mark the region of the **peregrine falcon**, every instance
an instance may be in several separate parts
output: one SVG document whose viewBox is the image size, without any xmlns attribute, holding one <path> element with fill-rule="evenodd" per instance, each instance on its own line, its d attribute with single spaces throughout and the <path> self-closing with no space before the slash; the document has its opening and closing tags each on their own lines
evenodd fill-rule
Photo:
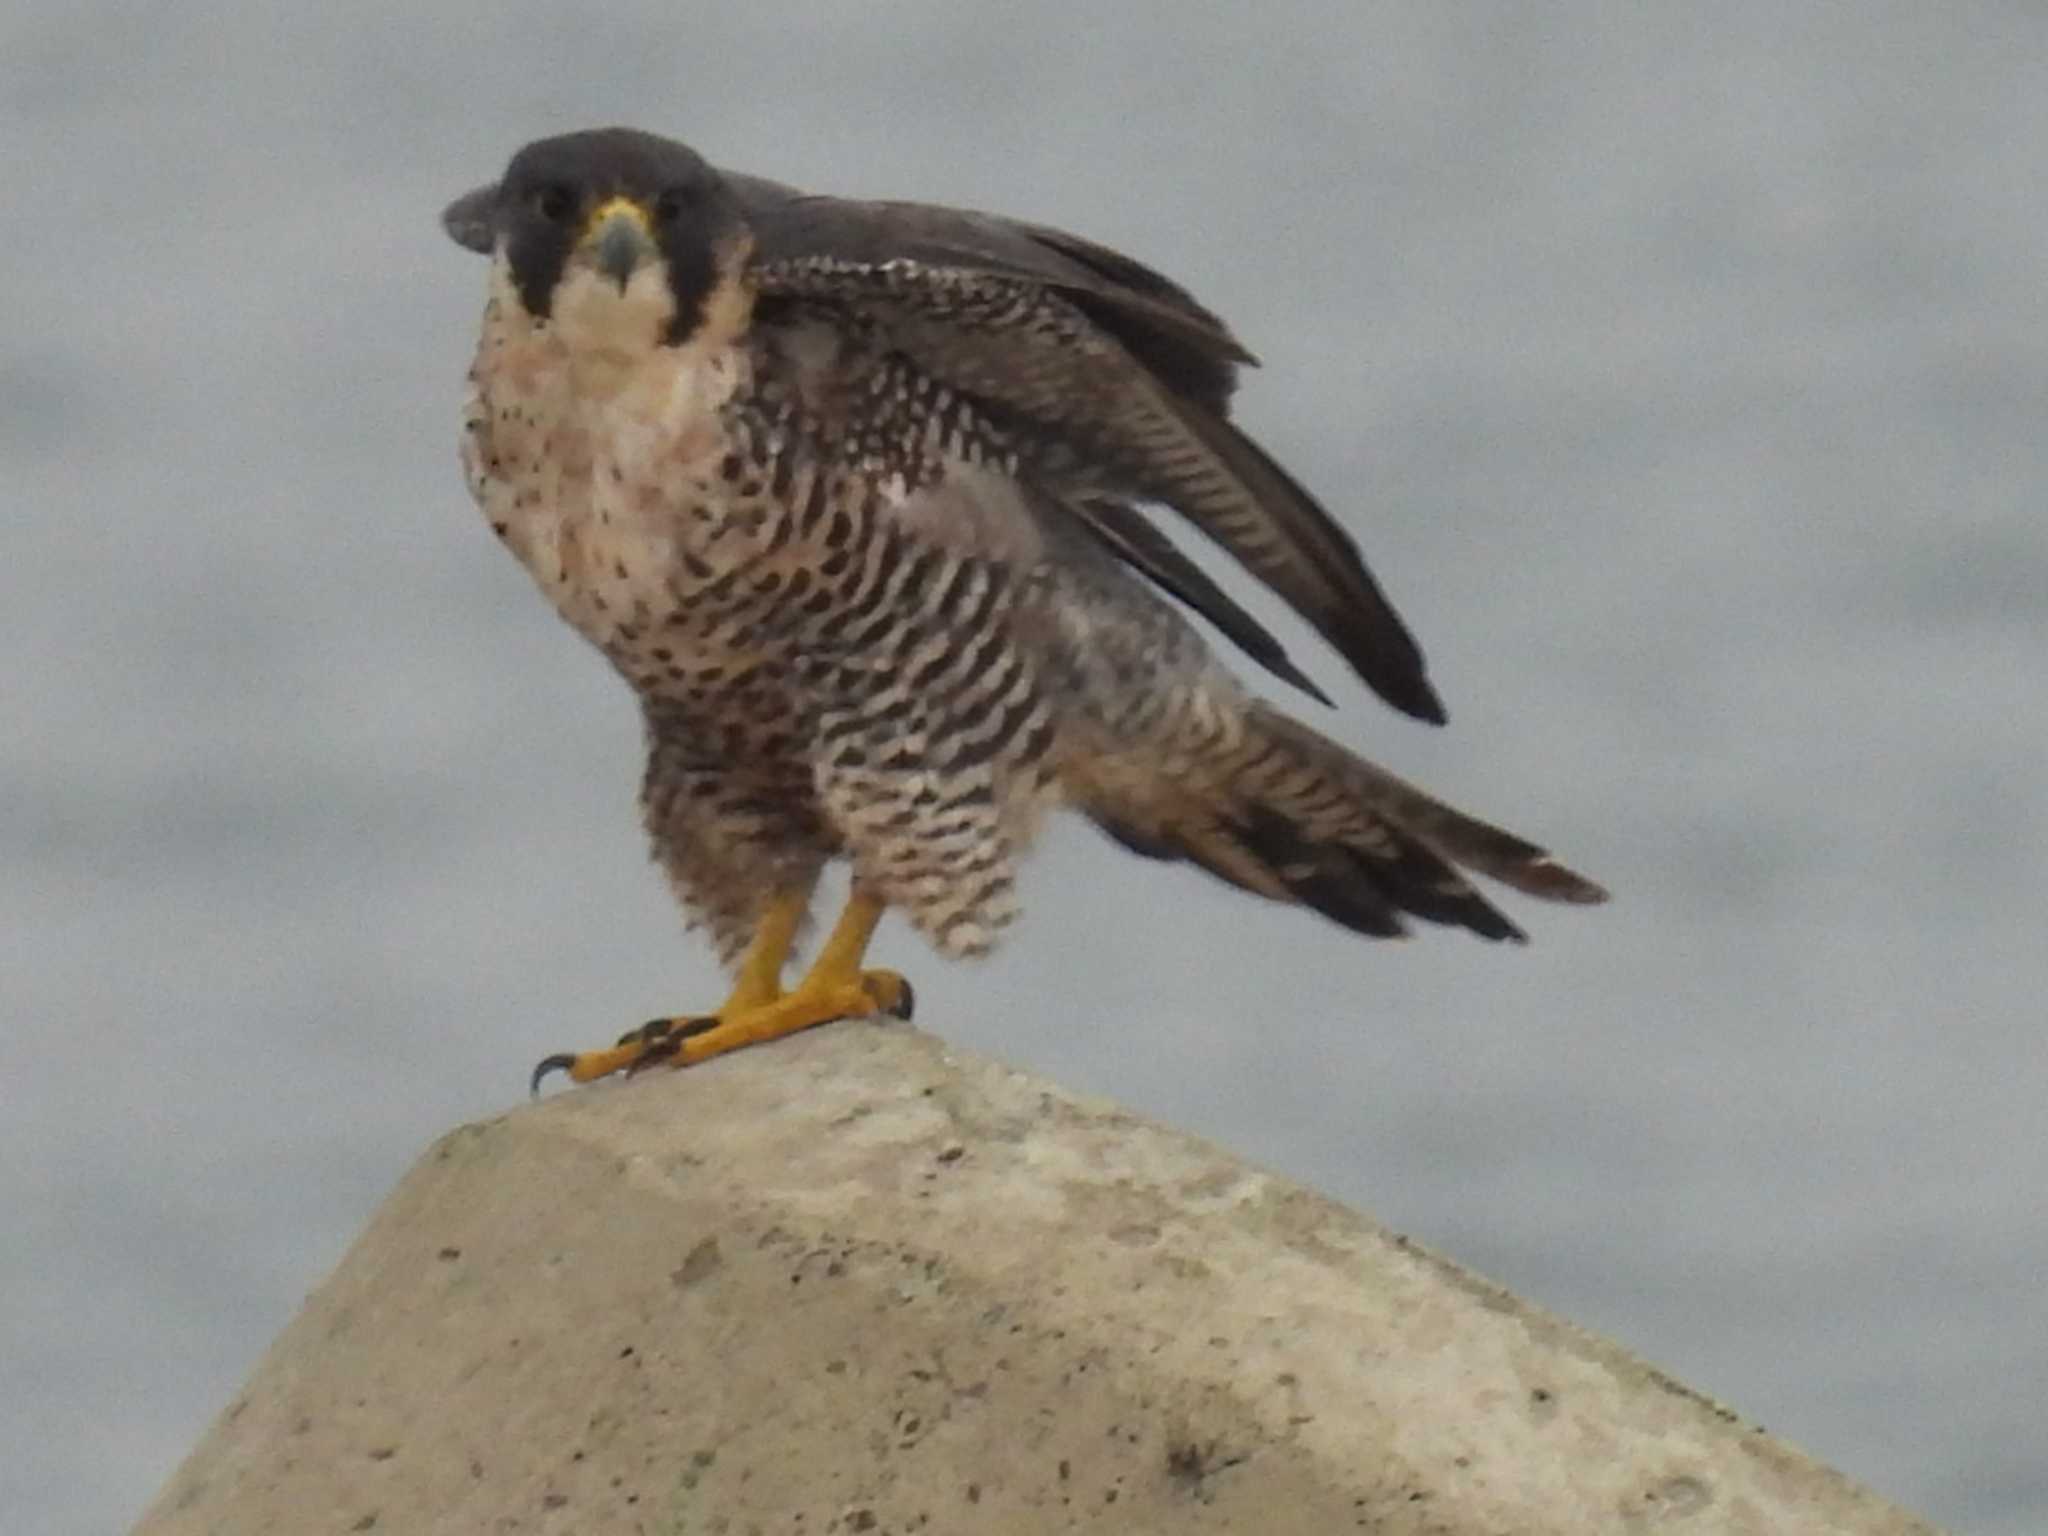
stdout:
<svg viewBox="0 0 2048 1536">
<path fill-rule="evenodd" d="M 732 994 L 712 1012 L 655 1020 L 609 1046 L 542 1061 L 581 1082 L 663 1061 L 680 1065 L 842 1017 L 909 1011 L 912 989 L 898 973 L 863 966 L 873 929 L 893 908 L 947 956 L 983 954 L 1015 915 L 1014 868 L 1048 809 L 1069 806 L 1139 855 L 1192 862 L 1248 892 L 1308 907 L 1363 935 L 1398 936 L 1411 916 L 1498 940 L 1524 937 L 1458 866 L 1544 899 L 1590 904 L 1605 893 L 1528 841 L 1455 810 L 1280 713 L 1222 667 L 1175 599 L 1273 674 L 1328 703 L 1272 636 L 1147 519 L 1147 506 L 1180 513 L 1304 617 L 1387 703 L 1426 722 L 1445 719 L 1418 648 L 1344 531 L 1298 482 L 1228 419 L 1238 367 L 1254 361 L 1217 316 L 1137 260 L 1053 228 L 939 206 L 835 199 L 715 168 L 680 142 L 608 128 L 535 141 L 443 215 L 450 235 L 492 263 L 461 445 L 469 487 L 491 527 L 572 626 L 604 653 L 638 695 L 649 749 L 640 802 L 656 860 L 733 973 Z M 837 858 L 851 865 L 851 898 L 800 981 L 783 980 L 822 869 Z"/>
</svg>

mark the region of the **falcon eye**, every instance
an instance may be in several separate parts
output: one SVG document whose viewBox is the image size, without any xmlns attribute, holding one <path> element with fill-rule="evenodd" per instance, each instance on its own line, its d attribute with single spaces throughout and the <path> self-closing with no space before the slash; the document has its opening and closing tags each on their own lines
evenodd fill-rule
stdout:
<svg viewBox="0 0 2048 1536">
<path fill-rule="evenodd" d="M 528 203 L 532 210 L 547 222 L 560 224 L 567 221 L 575 211 L 577 199 L 567 187 L 560 184 L 546 184 L 529 193 Z"/>
<path fill-rule="evenodd" d="M 667 189 L 660 193 L 655 200 L 653 210 L 656 221 L 663 224 L 672 224 L 684 216 L 699 200 L 698 189 L 691 186 L 679 186 Z"/>
</svg>

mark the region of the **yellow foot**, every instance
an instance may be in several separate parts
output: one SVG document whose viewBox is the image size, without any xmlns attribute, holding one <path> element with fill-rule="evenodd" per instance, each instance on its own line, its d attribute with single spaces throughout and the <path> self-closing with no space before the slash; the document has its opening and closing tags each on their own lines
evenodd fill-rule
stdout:
<svg viewBox="0 0 2048 1536">
<path fill-rule="evenodd" d="M 767 1000 L 730 1003 L 711 1015 L 657 1019 L 626 1034 L 611 1048 L 545 1057 L 534 1069 L 530 1086 L 535 1093 L 546 1075 L 560 1069 L 579 1085 L 621 1071 L 632 1073 L 664 1062 L 677 1066 L 692 1065 L 719 1054 L 845 1018 L 890 1014 L 907 1020 L 913 1015 L 914 995 L 908 980 L 892 970 L 863 970 L 839 979 L 808 976 L 793 990 Z"/>
</svg>

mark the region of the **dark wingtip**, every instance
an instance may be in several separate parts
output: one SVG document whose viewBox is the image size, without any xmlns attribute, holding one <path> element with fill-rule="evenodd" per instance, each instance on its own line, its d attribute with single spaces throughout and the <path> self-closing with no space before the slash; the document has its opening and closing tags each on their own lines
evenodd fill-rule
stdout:
<svg viewBox="0 0 2048 1536">
<path fill-rule="evenodd" d="M 1275 638 L 1219 590 L 1211 588 L 1207 602 L 1192 604 L 1248 656 L 1273 676 L 1298 689 L 1327 707 L 1335 709 L 1335 701 L 1298 666 Z M 1186 591 L 1175 593 L 1189 601 Z"/>
<path fill-rule="evenodd" d="M 1255 658 L 1272 673 L 1329 708 L 1336 708 L 1335 701 L 1296 665 L 1283 651 L 1271 656 L 1261 656 Z"/>
<path fill-rule="evenodd" d="M 1447 723 L 1448 712 L 1427 674 L 1427 663 L 1417 642 L 1362 565 L 1356 574 L 1362 578 L 1359 595 L 1342 634 L 1341 651 L 1359 675 L 1383 701 L 1408 716 L 1436 726 Z"/>
<path fill-rule="evenodd" d="M 538 1097 L 543 1080 L 551 1073 L 557 1071 L 568 1071 L 573 1065 L 576 1058 L 573 1054 L 558 1053 L 544 1058 L 533 1069 L 529 1085 L 530 1097 Z"/>
<path fill-rule="evenodd" d="M 1401 712 L 1431 725 L 1442 726 L 1448 722 L 1447 710 L 1433 687 L 1419 671 L 1396 680 L 1366 672 L 1366 680 L 1383 700 Z"/>
</svg>

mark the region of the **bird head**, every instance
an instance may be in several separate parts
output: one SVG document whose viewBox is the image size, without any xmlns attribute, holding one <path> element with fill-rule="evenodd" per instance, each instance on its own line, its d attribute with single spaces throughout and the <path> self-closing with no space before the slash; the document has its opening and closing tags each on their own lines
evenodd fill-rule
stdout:
<svg viewBox="0 0 2048 1536">
<path fill-rule="evenodd" d="M 567 134 L 530 143 L 513 157 L 502 179 L 456 200 L 443 214 L 444 227 L 459 244 L 492 255 L 503 268 L 512 295 L 535 321 L 551 323 L 572 348 L 587 344 L 615 351 L 684 344 L 712 328 L 743 329 L 749 305 L 746 268 L 752 245 L 743 212 L 715 168 L 681 143 L 634 130 L 613 128 Z"/>
</svg>

